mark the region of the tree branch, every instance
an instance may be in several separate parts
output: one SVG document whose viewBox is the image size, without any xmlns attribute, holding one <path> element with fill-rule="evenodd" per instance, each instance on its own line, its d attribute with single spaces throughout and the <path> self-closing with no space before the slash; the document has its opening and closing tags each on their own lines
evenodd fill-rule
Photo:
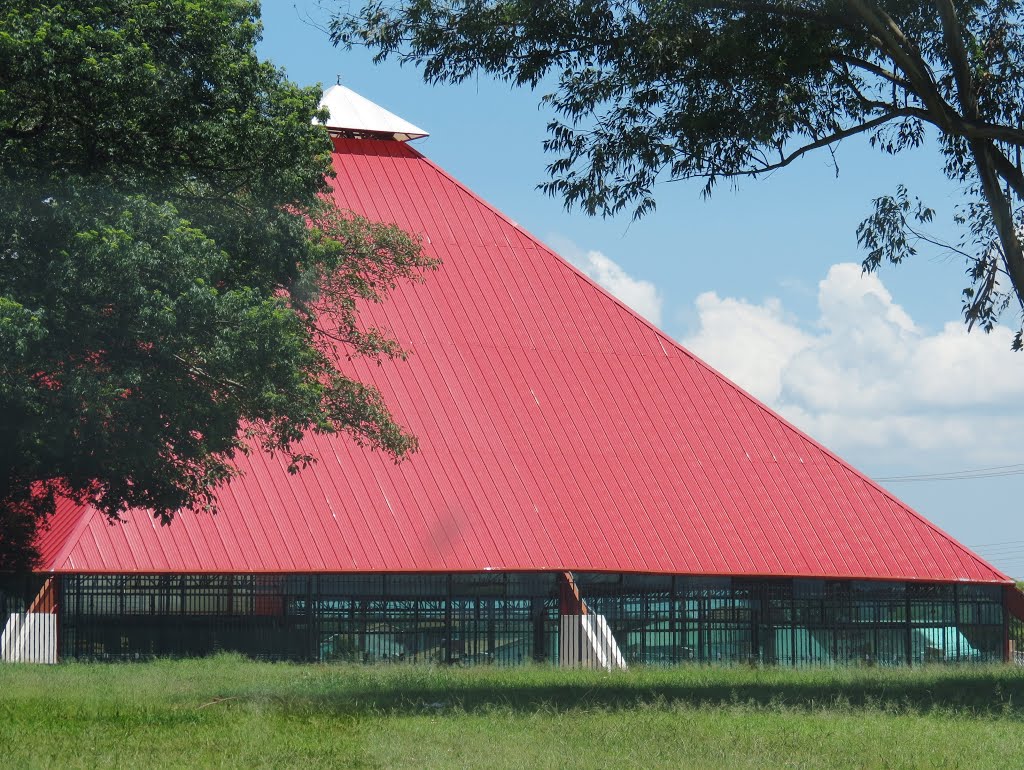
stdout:
<svg viewBox="0 0 1024 770">
<path fill-rule="evenodd" d="M 240 383 L 230 379 L 221 377 L 217 377 L 208 373 L 203 368 L 191 363 L 179 354 L 172 354 L 172 358 L 182 364 L 190 374 L 205 380 L 215 385 L 219 385 L 243 394 L 246 390 L 245 386 Z"/>
<path fill-rule="evenodd" d="M 990 144 L 989 151 L 996 172 L 1003 180 L 1007 182 L 1020 199 L 1024 202 L 1024 174 L 1019 167 L 1013 164 L 1000 149 Z"/>
<path fill-rule="evenodd" d="M 1024 309 L 1024 253 L 1014 225 L 1011 207 L 999 184 L 999 178 L 994 168 L 995 161 L 989 144 L 979 141 L 972 141 L 970 145 L 981 182 L 982 191 L 993 215 L 993 221 L 1002 249 L 1007 271 L 1020 305 Z"/>
<path fill-rule="evenodd" d="M 970 71 L 968 54 L 961 33 L 960 23 L 957 18 L 955 9 L 949 0 L 934 0 L 942 21 L 944 38 L 957 87 L 958 97 L 965 117 L 971 119 L 978 118 L 978 106 Z"/>
<path fill-rule="evenodd" d="M 732 171 L 721 171 L 688 177 L 717 175 L 723 177 L 754 176 L 783 168 L 807 153 L 835 143 L 842 140 L 874 129 L 895 118 L 909 116 L 918 111 L 913 108 L 900 108 L 861 124 L 836 132 L 797 149 L 777 162 L 768 164 L 758 168 Z"/>
<path fill-rule="evenodd" d="M 1013 145 L 1024 146 L 1024 130 L 1013 127 L 988 123 L 984 121 L 956 116 L 954 120 L 954 128 L 953 133 L 972 139 L 1002 141 Z"/>
<path fill-rule="evenodd" d="M 754 13 L 762 13 L 771 16 L 811 23 L 830 29 L 840 28 L 847 29 L 856 29 L 843 15 L 822 13 L 794 7 L 782 7 L 778 3 L 768 2 L 757 2 L 757 0 L 710 0 L 705 3 L 705 7 Z"/>
<path fill-rule="evenodd" d="M 845 63 L 855 67 L 872 73 L 911 93 L 915 93 L 913 86 L 909 81 L 886 69 L 869 61 L 836 51 L 832 57 L 834 61 Z"/>
<path fill-rule="evenodd" d="M 911 233 L 915 238 L 937 247 L 961 256 L 968 260 L 975 260 L 977 257 L 951 244 L 947 243 L 916 229 L 909 224 L 906 225 L 907 231 Z"/>
<path fill-rule="evenodd" d="M 989 123 L 975 118 L 962 117 L 950 108 L 945 113 L 946 125 L 937 120 L 930 110 L 906 106 L 899 109 L 908 111 L 914 116 L 948 133 L 970 139 L 1001 141 L 1012 145 L 1024 147 L 1024 130 L 1010 126 Z M 870 71 L 918 96 L 911 83 L 894 76 L 889 72 L 868 62 L 839 54 L 834 57 L 835 61 L 854 66 L 862 66 L 866 71 Z M 847 84 L 864 106 L 873 109 L 891 110 L 895 105 L 891 102 L 882 102 L 869 99 L 858 90 L 847 71 Z"/>
<path fill-rule="evenodd" d="M 952 110 L 939 93 L 927 63 L 918 55 L 897 24 L 884 10 L 873 4 L 869 6 L 867 0 L 848 0 L 849 5 L 853 8 L 874 34 L 882 47 L 881 52 L 890 56 L 905 73 L 914 87 L 914 91 L 934 116 L 933 122 L 945 130 L 950 130 Z"/>
</svg>

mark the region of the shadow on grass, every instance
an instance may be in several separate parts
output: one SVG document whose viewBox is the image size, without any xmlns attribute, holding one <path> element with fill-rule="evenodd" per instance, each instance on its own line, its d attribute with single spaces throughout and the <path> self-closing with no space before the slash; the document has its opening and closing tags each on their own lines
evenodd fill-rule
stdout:
<svg viewBox="0 0 1024 770">
<path fill-rule="evenodd" d="M 1024 677 L 992 671 L 967 674 L 957 669 L 947 675 L 935 672 L 916 678 L 908 675 L 889 678 L 830 676 L 827 671 L 817 673 L 811 681 L 787 681 L 785 675 L 770 681 L 728 681 L 728 677 L 705 676 L 706 681 L 672 682 L 673 676 L 630 678 L 626 676 L 584 677 L 560 682 L 516 682 L 513 676 L 502 682 L 451 681 L 442 685 L 391 682 L 363 683 L 307 695 L 286 696 L 276 704 L 285 711 L 310 710 L 355 715 L 368 713 L 393 715 L 455 712 L 486 713 L 497 710 L 526 713 L 583 710 L 619 710 L 643 708 L 745 708 L 769 711 L 841 711 L 871 710 L 892 713 L 946 713 L 1024 719 Z"/>
</svg>

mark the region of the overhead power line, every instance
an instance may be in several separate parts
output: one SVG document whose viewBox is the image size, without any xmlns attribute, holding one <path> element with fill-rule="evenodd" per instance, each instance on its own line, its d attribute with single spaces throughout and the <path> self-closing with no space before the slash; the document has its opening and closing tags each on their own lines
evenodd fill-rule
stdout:
<svg viewBox="0 0 1024 770">
<path fill-rule="evenodd" d="M 916 474 L 899 476 L 880 477 L 873 479 L 878 482 L 911 482 L 934 481 L 948 481 L 1003 477 L 1007 476 L 1024 475 L 1024 463 L 1016 464 L 928 474 Z"/>
<path fill-rule="evenodd" d="M 979 555 L 988 559 L 1011 560 L 1019 560 L 1024 559 L 1024 551 L 1003 551 L 999 552 L 981 551 L 975 551 Z"/>
<path fill-rule="evenodd" d="M 1005 541 L 993 543 L 981 544 L 970 546 L 969 547 L 973 549 L 980 549 L 993 547 L 1016 546 L 1024 547 L 1024 540 L 1017 540 L 1013 541 Z"/>
<path fill-rule="evenodd" d="M 981 552 L 993 554 L 1014 553 L 1024 553 L 1024 546 L 1010 544 L 1012 545 L 998 546 L 980 547 L 973 549 Z"/>
</svg>

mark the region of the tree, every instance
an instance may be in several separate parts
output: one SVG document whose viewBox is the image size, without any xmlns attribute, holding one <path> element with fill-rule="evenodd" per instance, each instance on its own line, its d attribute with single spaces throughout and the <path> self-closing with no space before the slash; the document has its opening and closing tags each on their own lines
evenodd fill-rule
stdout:
<svg viewBox="0 0 1024 770">
<path fill-rule="evenodd" d="M 966 202 L 954 215 L 962 238 L 955 244 L 936 243 L 922 228 L 935 213 L 903 188 L 874 200 L 874 210 L 857 231 L 867 272 L 912 256 L 922 242 L 953 250 L 967 259 L 970 284 L 962 294 L 966 324 L 990 329 L 1007 306 L 1024 307 L 1024 253 L 1020 236 L 1024 198 L 1024 29 L 1020 3 L 1011 0 L 596 0 L 407 0 L 394 6 L 372 1 L 356 14 L 337 14 L 329 26 L 334 44 L 374 47 L 378 60 L 393 56 L 422 67 L 427 82 L 459 82 L 479 71 L 522 86 L 551 88 L 543 99 L 555 112 L 544 149 L 557 154 L 543 189 L 592 214 L 612 215 L 630 207 L 637 218 L 655 208 L 654 183 L 661 179 L 702 179 L 706 196 L 720 180 L 753 177 L 787 166 L 811 151 L 830 149 L 846 138 L 865 133 L 873 145 L 890 155 L 935 140 L 943 158 L 945 175 L 965 188 Z M 1013 347 L 1023 347 L 1019 332 Z"/>
<path fill-rule="evenodd" d="M 294 471 L 313 460 L 298 443 L 305 434 L 344 431 L 360 442 L 400 458 L 415 449 L 415 439 L 393 421 L 378 391 L 345 375 L 344 356 L 397 357 L 404 352 L 383 334 L 358 322 L 358 302 L 380 302 L 399 279 L 416 279 L 432 265 L 416 240 L 396 229 L 335 210 L 328 202 L 331 144 L 325 128 L 314 124 L 321 90 L 299 87 L 254 53 L 260 34 L 257 3 L 232 0 L 198 3 L 182 0 L 47 3 L 0 0 L 0 569 L 28 566 L 36 529 L 61 497 L 94 503 L 113 519 L 130 506 L 149 509 L 166 524 L 180 508 L 213 507 L 216 487 L 234 474 L 234 454 L 259 449 L 284 453 Z"/>
</svg>

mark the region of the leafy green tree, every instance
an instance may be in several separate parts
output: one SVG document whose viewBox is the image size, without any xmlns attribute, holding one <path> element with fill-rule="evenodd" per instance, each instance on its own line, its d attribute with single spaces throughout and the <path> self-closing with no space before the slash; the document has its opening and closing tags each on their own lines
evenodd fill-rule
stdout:
<svg viewBox="0 0 1024 770">
<path fill-rule="evenodd" d="M 35 531 L 60 497 L 92 501 L 113 518 L 130 506 L 150 509 L 166 524 L 181 507 L 212 507 L 216 486 L 232 475 L 234 454 L 258 448 L 285 453 L 293 470 L 313 460 L 298 443 L 304 434 L 344 431 L 362 443 L 401 457 L 415 448 L 415 439 L 394 422 L 377 391 L 345 375 L 345 356 L 403 356 L 396 342 L 358 322 L 358 303 L 381 301 L 398 280 L 416 279 L 434 263 L 422 254 L 419 242 L 392 226 L 377 225 L 329 206 L 330 141 L 326 129 L 311 122 L 318 114 L 319 88 L 300 88 L 254 53 L 261 32 L 257 3 L 234 0 L 125 0 L 46 2 L 0 0 L 0 570 L 29 564 Z"/>
<path fill-rule="evenodd" d="M 378 56 L 421 65 L 427 82 L 459 82 L 480 71 L 522 86 L 546 88 L 543 99 L 555 113 L 544 148 L 556 154 L 545 190 L 590 213 L 613 214 L 628 208 L 639 217 L 655 208 L 654 183 L 660 179 L 701 179 L 708 195 L 720 180 L 757 176 L 788 165 L 810 152 L 830 148 L 846 138 L 865 133 L 881 151 L 892 154 L 929 142 L 937 143 L 947 176 L 965 189 L 967 202 L 954 214 L 962 239 L 947 246 L 967 258 L 970 284 L 962 294 L 966 323 L 990 329 L 1008 304 L 1019 310 L 1024 302 L 1024 254 L 1020 237 L 1024 196 L 1021 149 L 1024 144 L 1024 21 L 1018 0 L 500 0 L 404 0 L 396 4 L 371 1 L 357 13 L 335 15 L 330 28 L 335 44 L 370 46 Z M 932 239 L 922 228 L 935 213 L 902 188 L 874 200 L 874 211 L 856 233 L 868 253 L 863 266 L 870 272 L 885 262 L 899 263 Z"/>
</svg>

